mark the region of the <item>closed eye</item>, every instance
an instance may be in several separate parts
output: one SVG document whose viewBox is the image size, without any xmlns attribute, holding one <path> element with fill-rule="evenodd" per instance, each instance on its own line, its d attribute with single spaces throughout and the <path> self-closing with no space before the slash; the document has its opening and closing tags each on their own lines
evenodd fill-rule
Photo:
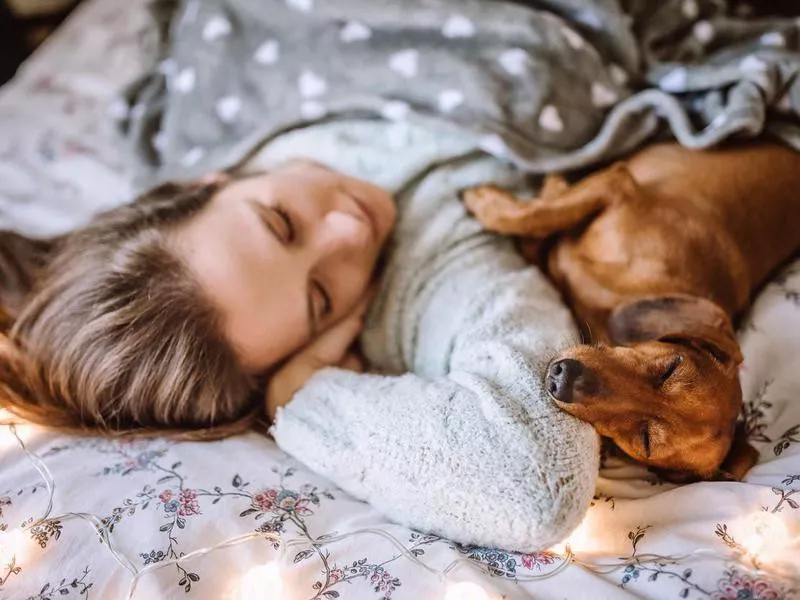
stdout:
<svg viewBox="0 0 800 600">
<path fill-rule="evenodd" d="M 665 370 L 660 374 L 656 382 L 656 388 L 659 388 L 665 384 L 675 372 L 682 362 L 684 358 L 680 355 L 676 355 L 670 362 L 667 366 Z"/>
<path fill-rule="evenodd" d="M 263 225 L 284 244 L 293 244 L 297 239 L 297 229 L 294 221 L 290 213 L 280 206 L 265 206 L 255 200 L 251 200 L 251 204 Z"/>
<path fill-rule="evenodd" d="M 645 455 L 648 459 L 651 455 L 651 441 L 648 423 L 643 423 L 641 429 L 641 433 L 642 443 Z"/>
</svg>

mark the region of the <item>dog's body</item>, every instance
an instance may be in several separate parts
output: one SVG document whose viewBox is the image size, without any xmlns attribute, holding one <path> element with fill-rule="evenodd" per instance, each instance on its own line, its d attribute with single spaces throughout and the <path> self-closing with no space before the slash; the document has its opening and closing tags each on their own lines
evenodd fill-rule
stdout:
<svg viewBox="0 0 800 600">
<path fill-rule="evenodd" d="M 752 297 L 774 271 L 800 249 L 800 153 L 774 144 L 751 144 L 724 150 L 697 152 L 672 144 L 652 146 L 570 187 L 559 177 L 549 177 L 538 200 L 526 204 L 491 186 L 466 191 L 465 204 L 488 229 L 530 240 L 550 240 L 541 256 L 538 241 L 523 243 L 523 252 L 531 259 L 538 259 L 570 305 L 578 321 L 600 345 L 571 347 L 550 368 L 546 379 L 552 395 L 563 409 L 589 422 L 629 454 L 675 478 L 713 476 L 733 445 L 727 466 L 738 477 L 755 460 L 754 451 L 742 443 L 733 444 L 735 421 L 742 403 L 737 371 L 741 356 L 731 323 L 747 308 Z"/>
</svg>

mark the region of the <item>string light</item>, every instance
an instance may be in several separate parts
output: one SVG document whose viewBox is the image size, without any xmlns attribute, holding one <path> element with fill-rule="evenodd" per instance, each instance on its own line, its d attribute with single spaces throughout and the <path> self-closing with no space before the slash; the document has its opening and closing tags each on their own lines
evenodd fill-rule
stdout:
<svg viewBox="0 0 800 600">
<path fill-rule="evenodd" d="M 14 561 L 18 563 L 22 562 L 26 557 L 29 544 L 29 541 L 22 529 L 17 528 L 10 531 L 0 532 L 0 567 L 4 567 Z"/>
<path fill-rule="evenodd" d="M 478 584 L 467 581 L 454 581 L 451 575 L 460 565 L 467 564 L 491 576 L 501 575 L 514 576 L 517 582 L 537 581 L 553 577 L 571 565 L 577 565 L 599 574 L 611 573 L 632 564 L 677 564 L 692 557 L 703 556 L 724 561 L 736 560 L 737 556 L 722 555 L 708 549 L 699 549 L 683 555 L 638 554 L 630 558 L 604 563 L 580 560 L 573 551 L 584 553 L 602 550 L 599 541 L 593 533 L 594 526 L 590 514 L 565 541 L 552 547 L 549 551 L 560 557 L 560 564 L 546 573 L 526 576 L 494 568 L 469 558 L 460 558 L 453 561 L 443 570 L 434 569 L 423 562 L 395 537 L 383 530 L 366 528 L 319 540 L 298 538 L 286 540 L 274 533 L 251 532 L 233 537 L 212 546 L 200 548 L 176 559 L 166 560 L 139 568 L 123 553 L 116 548 L 110 531 L 97 516 L 85 513 L 69 513 L 51 516 L 55 487 L 53 476 L 44 462 L 34 453 L 29 450 L 13 425 L 8 425 L 8 430 L 44 480 L 48 493 L 48 505 L 42 517 L 27 524 L 24 528 L 0 533 L 0 563 L 8 564 L 12 559 L 18 563 L 25 554 L 26 545 L 32 545 L 25 531 L 49 521 L 59 520 L 80 519 L 91 524 L 101 541 L 118 563 L 132 574 L 128 597 L 132 600 L 141 577 L 153 571 L 190 560 L 217 550 L 253 540 L 267 541 L 280 552 L 273 559 L 246 572 L 236 587 L 234 596 L 240 600 L 266 598 L 270 600 L 283 600 L 286 590 L 281 571 L 282 560 L 288 547 L 310 545 L 319 548 L 358 535 L 370 534 L 384 538 L 399 550 L 400 555 L 436 576 L 446 585 L 444 600 L 492 600 L 490 593 Z M 790 544 L 791 536 L 786 525 L 777 515 L 763 511 L 749 517 L 742 528 L 741 545 L 753 556 L 765 557 L 768 551 L 779 552 Z M 756 572 L 764 572 L 756 565 Z"/>
<path fill-rule="evenodd" d="M 757 561 L 766 561 L 779 558 L 785 551 L 791 540 L 787 526 L 778 515 L 765 511 L 760 511 L 750 515 L 745 519 L 740 528 L 739 541 L 751 556 Z"/>
<path fill-rule="evenodd" d="M 243 576 L 239 586 L 239 592 L 238 596 L 239 600 L 253 600 L 259 598 L 263 598 L 271 600 L 283 600 L 284 587 L 279 565 L 274 561 L 265 564 L 255 567 L 251 569 Z"/>
</svg>

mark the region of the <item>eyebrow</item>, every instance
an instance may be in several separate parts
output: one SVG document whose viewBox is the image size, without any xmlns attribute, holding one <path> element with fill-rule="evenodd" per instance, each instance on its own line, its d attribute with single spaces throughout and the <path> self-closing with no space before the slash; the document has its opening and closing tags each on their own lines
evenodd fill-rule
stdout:
<svg viewBox="0 0 800 600">
<path fill-rule="evenodd" d="M 306 303 L 306 309 L 309 327 L 309 333 L 310 339 L 316 338 L 319 332 L 319 329 L 314 309 L 313 301 L 309 283 L 307 280 L 305 289 Z M 268 223 L 264 220 L 264 211 L 265 207 L 254 198 L 248 198 L 246 202 L 262 226 L 261 230 L 268 230 L 268 235 L 277 241 L 277 237 L 275 233 Z"/>
</svg>

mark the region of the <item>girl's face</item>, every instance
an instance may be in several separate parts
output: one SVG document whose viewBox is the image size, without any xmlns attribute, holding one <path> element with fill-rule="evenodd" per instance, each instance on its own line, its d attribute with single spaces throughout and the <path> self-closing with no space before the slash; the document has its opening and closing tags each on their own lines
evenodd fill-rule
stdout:
<svg viewBox="0 0 800 600">
<path fill-rule="evenodd" d="M 392 196 L 372 184 L 346 176 L 310 161 L 293 161 L 269 173 L 233 181 L 225 186 L 198 215 L 172 233 L 173 247 L 195 275 L 205 291 L 221 312 L 224 326 L 246 369 L 253 374 L 260 373 L 296 351 L 350 312 L 367 291 L 382 247 L 394 225 L 396 211 Z"/>
</svg>

